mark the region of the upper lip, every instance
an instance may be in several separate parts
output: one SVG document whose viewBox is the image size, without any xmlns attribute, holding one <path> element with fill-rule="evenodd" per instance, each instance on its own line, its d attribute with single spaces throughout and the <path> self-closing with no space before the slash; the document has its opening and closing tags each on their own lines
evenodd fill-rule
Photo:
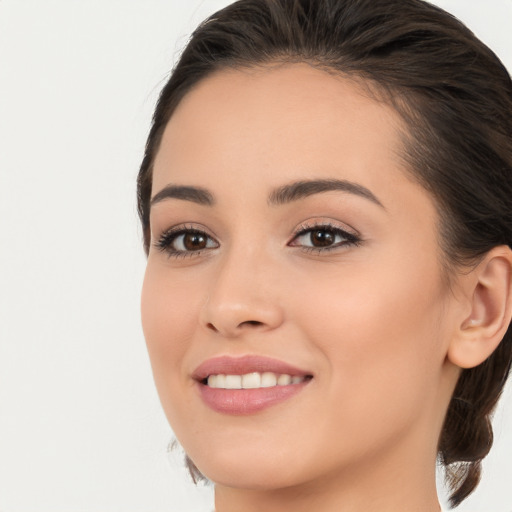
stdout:
<svg viewBox="0 0 512 512">
<path fill-rule="evenodd" d="M 224 374 L 227 375 L 242 375 L 254 372 L 270 372 L 278 374 L 288 374 L 292 376 L 312 376 L 311 372 L 305 371 L 283 361 L 263 356 L 253 355 L 247 355 L 240 357 L 222 356 L 209 359 L 200 364 L 193 372 L 192 377 L 196 380 L 201 381 L 212 375 Z"/>
</svg>

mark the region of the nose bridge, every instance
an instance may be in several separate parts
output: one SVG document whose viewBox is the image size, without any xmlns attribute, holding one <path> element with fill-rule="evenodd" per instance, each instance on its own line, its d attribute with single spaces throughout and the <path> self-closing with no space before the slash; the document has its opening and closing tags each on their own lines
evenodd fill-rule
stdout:
<svg viewBox="0 0 512 512">
<path fill-rule="evenodd" d="M 208 293 L 208 297 L 202 312 L 202 322 L 208 328 L 228 337 L 233 337 L 239 335 L 249 329 L 258 329 L 263 330 L 276 328 L 282 321 L 283 315 L 275 292 L 273 278 L 276 269 L 271 255 L 264 245 L 248 243 L 235 246 L 228 250 L 219 258 L 216 276 L 212 279 Z"/>
</svg>

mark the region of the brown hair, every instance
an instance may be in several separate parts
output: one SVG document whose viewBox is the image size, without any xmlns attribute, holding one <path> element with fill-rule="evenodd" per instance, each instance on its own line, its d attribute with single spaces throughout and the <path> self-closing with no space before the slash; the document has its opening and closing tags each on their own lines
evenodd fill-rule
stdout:
<svg viewBox="0 0 512 512">
<path fill-rule="evenodd" d="M 446 12 L 422 0 L 240 0 L 211 16 L 196 29 L 158 100 L 138 179 L 138 204 L 146 252 L 150 245 L 149 210 L 152 182 L 152 166 L 166 125 L 177 105 L 193 86 L 213 72 L 221 69 L 257 66 L 278 62 L 306 62 L 326 70 L 360 79 L 369 84 L 399 112 L 407 124 L 409 133 L 405 136 L 403 157 L 409 165 L 412 176 L 432 194 L 439 208 L 441 241 L 448 272 L 456 272 L 458 266 L 472 263 L 498 244 L 512 246 L 512 86 L 509 74 L 494 53 L 473 35 L 467 27 Z M 482 460 L 491 448 L 493 436 L 490 418 L 509 373 L 512 357 L 512 332 L 510 328 L 494 354 L 476 368 L 463 370 L 449 406 L 439 442 L 439 459 L 446 469 L 447 480 L 452 491 L 450 503 L 456 507 L 474 490 L 480 478 Z M 203 477 L 189 459 L 189 466 L 194 479 Z"/>
</svg>

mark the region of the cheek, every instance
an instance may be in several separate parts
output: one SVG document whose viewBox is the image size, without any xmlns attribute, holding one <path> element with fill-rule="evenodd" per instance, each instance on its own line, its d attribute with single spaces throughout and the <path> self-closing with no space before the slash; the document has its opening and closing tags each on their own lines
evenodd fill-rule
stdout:
<svg viewBox="0 0 512 512">
<path fill-rule="evenodd" d="M 373 350 L 382 351 L 394 348 L 393 353 L 407 350 L 416 339 L 429 332 L 434 332 L 438 326 L 443 306 L 442 284 L 436 267 L 424 262 L 394 268 L 384 262 L 379 265 L 357 265 L 332 267 L 309 273 L 307 281 L 302 279 L 301 293 L 297 297 L 295 308 L 298 318 L 307 319 L 312 336 L 321 339 L 320 343 L 343 359 L 347 357 L 372 357 Z M 350 351 L 345 352 L 339 344 L 350 344 Z M 417 350 L 429 349 L 418 343 L 414 345 Z"/>
<path fill-rule="evenodd" d="M 326 396 L 331 396 L 329 402 L 344 403 L 342 416 L 370 420 L 353 423 L 358 430 L 363 425 L 370 427 L 378 420 L 390 422 L 398 416 L 415 416 L 428 400 L 435 402 L 431 386 L 435 379 L 434 372 L 441 371 L 443 359 L 442 328 L 443 294 L 437 266 L 429 261 L 421 262 L 416 261 L 395 268 L 388 261 L 372 267 L 332 270 L 329 276 L 315 275 L 306 284 L 305 294 L 309 297 L 307 310 L 297 305 L 298 317 L 304 331 L 322 353 L 330 375 L 326 381 Z"/>
<path fill-rule="evenodd" d="M 183 360 L 188 349 L 189 343 L 198 322 L 197 312 L 201 299 L 198 295 L 198 289 L 193 287 L 183 276 L 173 274 L 166 269 L 164 265 L 153 264 L 150 260 L 147 266 L 142 290 L 141 305 L 141 312 L 142 324 L 156 386 L 163 404 L 166 410 L 172 396 L 169 392 L 180 380 L 186 377 L 183 373 Z"/>
</svg>

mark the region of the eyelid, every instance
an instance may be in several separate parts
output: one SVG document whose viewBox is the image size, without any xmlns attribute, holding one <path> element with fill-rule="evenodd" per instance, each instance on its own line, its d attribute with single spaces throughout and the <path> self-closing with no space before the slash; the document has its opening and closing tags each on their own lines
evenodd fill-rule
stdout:
<svg viewBox="0 0 512 512">
<path fill-rule="evenodd" d="M 201 223 L 189 222 L 182 222 L 184 223 L 179 223 L 166 228 L 157 230 L 157 234 L 151 233 L 155 241 L 163 235 L 170 233 L 175 233 L 185 231 L 199 232 L 204 233 L 211 237 L 216 239 L 218 237 L 212 232 L 213 231 Z"/>
<path fill-rule="evenodd" d="M 330 229 L 335 231 L 339 231 L 356 238 L 361 238 L 361 234 L 357 230 L 346 224 L 341 222 L 332 220 L 332 219 L 319 218 L 317 219 L 310 219 L 302 222 L 294 231 L 293 236 L 294 238 L 311 230 L 321 228 Z"/>
<path fill-rule="evenodd" d="M 192 257 L 201 255 L 205 252 L 219 247 L 219 243 L 216 236 L 212 235 L 209 229 L 202 225 L 192 224 L 179 224 L 162 231 L 155 240 L 152 245 L 161 252 L 165 253 L 170 257 Z M 215 243 L 215 247 L 207 247 L 196 250 L 177 250 L 172 248 L 172 244 L 179 236 L 188 234 L 200 234 L 204 236 Z"/>
<path fill-rule="evenodd" d="M 359 245 L 363 242 L 361 235 L 355 230 L 345 224 L 338 223 L 331 220 L 325 220 L 319 219 L 317 220 L 309 220 L 304 222 L 295 230 L 292 238 L 287 245 L 293 247 L 298 247 L 307 252 L 326 252 L 332 250 L 340 249 L 355 245 Z M 334 245 L 321 247 L 322 246 L 308 246 L 292 243 L 301 237 L 316 230 L 321 231 L 329 231 L 342 236 L 345 240 Z"/>
</svg>

